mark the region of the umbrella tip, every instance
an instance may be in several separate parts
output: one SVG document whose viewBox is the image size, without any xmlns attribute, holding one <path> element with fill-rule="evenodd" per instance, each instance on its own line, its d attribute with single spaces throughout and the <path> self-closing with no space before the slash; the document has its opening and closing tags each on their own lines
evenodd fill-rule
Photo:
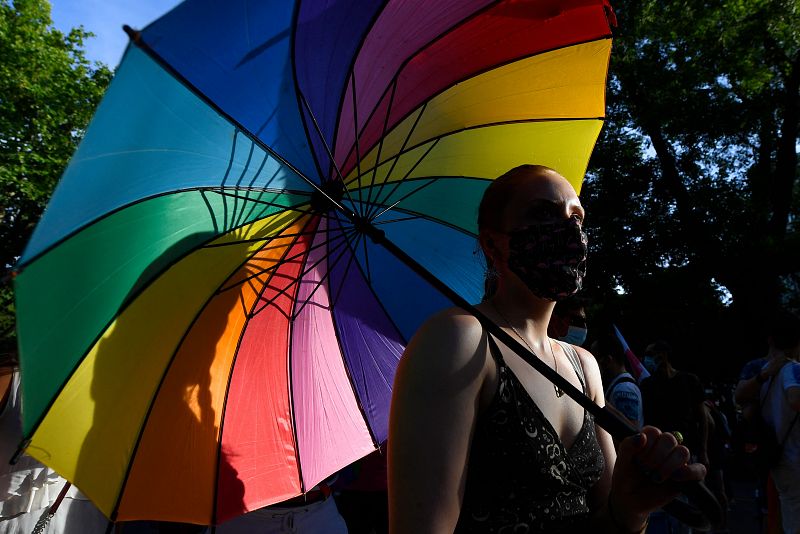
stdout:
<svg viewBox="0 0 800 534">
<path fill-rule="evenodd" d="M 0 280 L 0 284 L 6 284 L 15 279 L 19 273 L 16 269 L 10 269 L 4 274 Z"/>
<path fill-rule="evenodd" d="M 127 24 L 123 24 L 123 30 L 128 36 L 131 41 L 139 45 L 141 38 L 141 32 L 135 30 Z"/>
<path fill-rule="evenodd" d="M 618 22 L 614 11 L 612 7 L 607 0 L 604 5 L 604 9 L 606 16 L 608 22 L 611 30 L 616 30 L 618 26 Z"/>
</svg>

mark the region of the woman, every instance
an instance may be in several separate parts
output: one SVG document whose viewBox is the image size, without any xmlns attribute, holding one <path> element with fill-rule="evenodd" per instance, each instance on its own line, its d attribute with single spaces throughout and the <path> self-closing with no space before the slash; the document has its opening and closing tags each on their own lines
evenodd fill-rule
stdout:
<svg viewBox="0 0 800 534">
<path fill-rule="evenodd" d="M 506 347 L 495 342 L 472 315 L 454 307 L 427 320 L 408 345 L 396 375 L 390 420 L 389 451 L 390 530 L 393 534 L 461 532 L 541 532 L 574 531 L 590 528 L 607 532 L 642 532 L 649 512 L 671 500 L 676 492 L 662 481 L 702 480 L 706 470 L 700 464 L 688 464 L 689 452 L 671 435 L 650 427 L 621 443 L 618 458 L 610 436 L 577 404 Z M 493 182 L 483 196 L 478 217 L 479 241 L 489 266 L 487 296 L 477 308 L 602 407 L 604 401 L 599 369 L 592 355 L 581 348 L 557 342 L 547 337 L 547 327 L 555 301 L 579 290 L 585 268 L 586 241 L 582 229 L 584 211 L 572 186 L 557 172 L 546 167 L 529 165 L 515 168 Z"/>
</svg>

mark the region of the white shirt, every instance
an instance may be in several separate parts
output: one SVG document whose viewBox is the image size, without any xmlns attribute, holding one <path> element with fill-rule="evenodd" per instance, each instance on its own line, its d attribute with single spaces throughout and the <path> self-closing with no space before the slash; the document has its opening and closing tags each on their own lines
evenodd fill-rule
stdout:
<svg viewBox="0 0 800 534">
<path fill-rule="evenodd" d="M 643 425 L 643 409 L 641 391 L 630 373 L 624 372 L 615 377 L 611 382 L 605 393 L 606 401 L 629 419 L 637 424 L 640 429 Z M 628 377 L 632 382 L 623 379 Z"/>
<path fill-rule="evenodd" d="M 793 421 L 798 413 L 790 408 L 788 402 L 788 389 L 794 387 L 800 387 L 800 363 L 791 361 L 786 364 L 774 378 L 766 382 L 761 386 L 762 416 L 769 426 L 774 429 L 778 443 L 784 442 L 781 462 L 790 462 L 796 466 L 800 465 L 800 419 L 792 426 Z M 790 427 L 791 431 L 787 437 Z"/>
<path fill-rule="evenodd" d="M 19 373 L 15 370 L 12 378 L 7 404 L 0 413 L 0 534 L 25 534 L 30 533 L 45 510 L 51 506 L 67 482 L 52 470 L 26 454 L 22 454 L 13 466 L 9 462 L 22 438 L 22 428 L 20 418 L 21 395 Z M 75 486 L 71 486 L 55 515 L 45 530 L 45 534 L 99 534 L 105 532 L 108 521 Z"/>
</svg>

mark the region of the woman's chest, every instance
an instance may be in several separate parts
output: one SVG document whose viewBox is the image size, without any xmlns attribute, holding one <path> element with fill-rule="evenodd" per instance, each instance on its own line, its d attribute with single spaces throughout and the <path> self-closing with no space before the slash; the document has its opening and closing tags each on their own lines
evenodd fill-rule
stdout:
<svg viewBox="0 0 800 534">
<path fill-rule="evenodd" d="M 480 480 L 489 481 L 499 472 L 504 472 L 506 476 L 518 477 L 516 485 L 533 485 L 528 489 L 533 493 L 561 491 L 576 484 L 580 486 L 593 485 L 603 467 L 597 464 L 603 461 L 594 432 L 594 426 L 590 416 L 584 414 L 571 440 L 565 444 L 521 385 L 506 367 L 500 367 L 500 380 L 497 395 L 485 413 L 480 416 L 473 443 L 471 458 L 479 463 Z M 486 473 L 482 470 L 487 466 L 492 466 Z M 509 468 L 514 474 L 509 476 Z M 477 466 L 471 465 L 471 470 Z"/>
<path fill-rule="evenodd" d="M 571 447 L 583 426 L 585 412 L 583 408 L 565 394 L 559 396 L 553 384 L 546 378 L 515 354 L 504 355 L 504 363 L 496 366 L 489 389 L 494 395 L 484 397 L 482 404 L 484 409 L 493 401 L 502 385 L 505 404 L 519 411 L 519 416 L 528 419 L 539 419 L 538 424 L 553 432 L 568 450 Z M 583 385 L 569 361 L 559 362 L 559 373 L 578 389 L 583 390 Z"/>
</svg>

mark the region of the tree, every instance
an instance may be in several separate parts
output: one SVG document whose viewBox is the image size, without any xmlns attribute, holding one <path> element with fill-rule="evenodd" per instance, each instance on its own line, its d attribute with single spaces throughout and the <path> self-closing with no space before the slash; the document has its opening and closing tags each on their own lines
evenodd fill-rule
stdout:
<svg viewBox="0 0 800 534">
<path fill-rule="evenodd" d="M 683 341 L 692 361 L 703 362 L 701 356 L 721 352 L 747 359 L 759 354 L 770 310 L 797 302 L 800 243 L 796 217 L 798 207 L 797 148 L 800 107 L 800 3 L 796 0 L 721 0 L 621 1 L 614 3 L 620 26 L 613 50 L 607 127 L 593 158 L 586 194 L 594 222 L 598 270 L 592 290 L 599 299 L 612 300 L 641 329 Z M 698 334 L 715 331 L 714 343 Z M 728 370 L 737 368 L 738 362 L 726 363 Z M 707 371 L 719 363 L 707 361 Z"/>
<path fill-rule="evenodd" d="M 4 271 L 8 272 L 20 255 L 57 182 L 82 135 L 113 73 L 101 63 L 92 64 L 84 55 L 83 44 L 91 35 L 80 26 L 65 34 L 52 27 L 49 3 L 45 0 L 0 0 L 0 240 L 3 244 L 0 260 Z M 6 346 L 12 343 L 14 326 L 12 296 L 9 284 L 4 283 L 0 289 L 0 341 Z"/>
</svg>

